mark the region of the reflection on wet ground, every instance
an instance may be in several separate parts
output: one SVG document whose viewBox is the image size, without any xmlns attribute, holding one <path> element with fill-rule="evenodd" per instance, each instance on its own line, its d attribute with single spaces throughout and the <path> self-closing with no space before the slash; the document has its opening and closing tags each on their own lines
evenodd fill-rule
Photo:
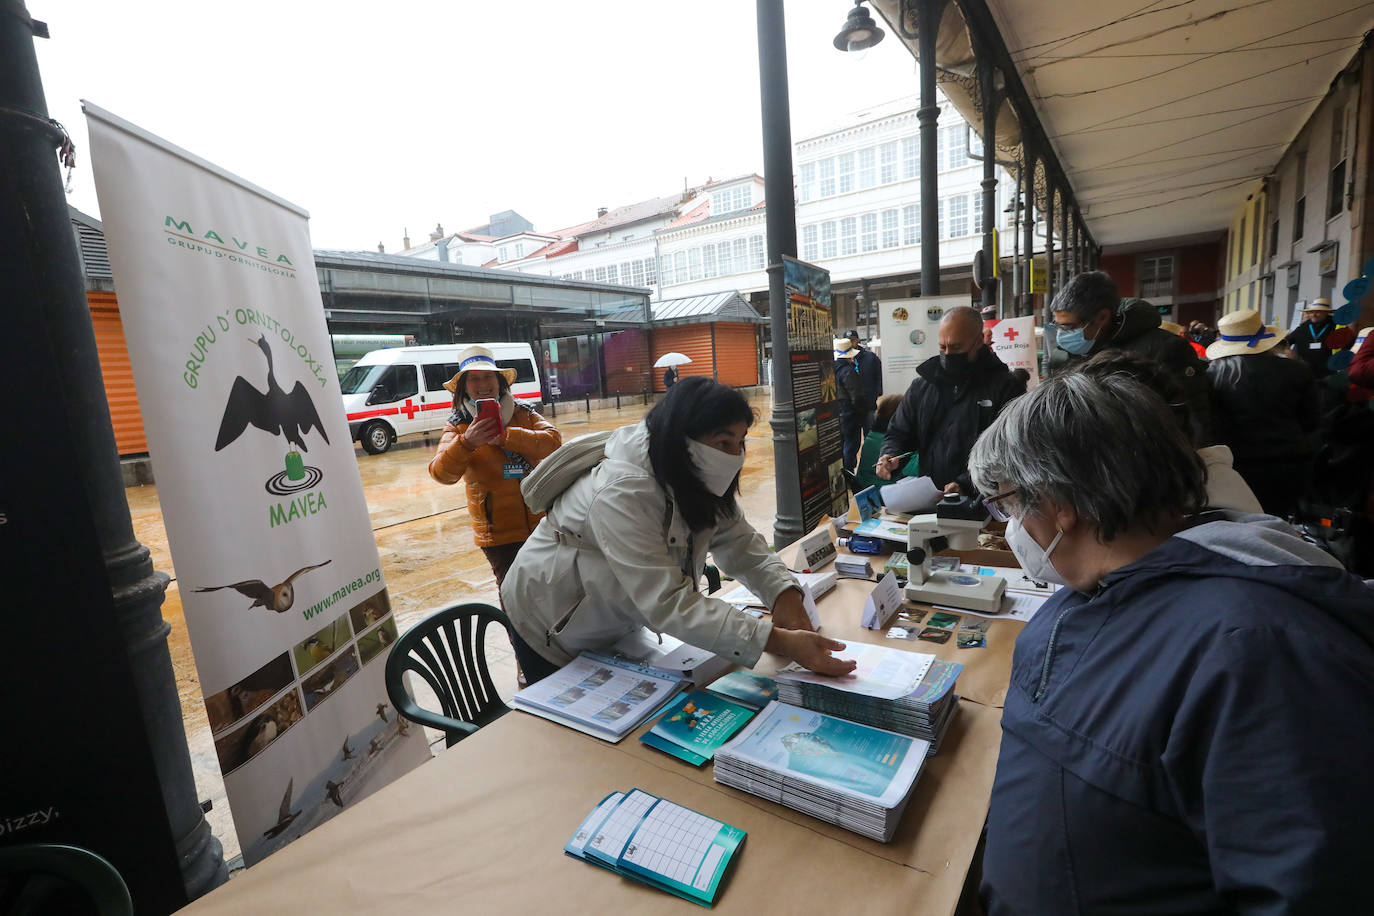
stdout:
<svg viewBox="0 0 1374 916">
<path fill-rule="evenodd" d="M 437 434 L 411 437 L 383 456 L 356 453 L 382 567 L 399 630 L 403 632 L 427 614 L 451 604 L 472 600 L 498 604 L 494 578 L 482 552 L 474 546 L 463 485 L 440 486 L 425 471 L 439 439 Z M 224 846 L 226 860 L 239 852 L 186 628 L 177 581 L 173 577 L 161 612 L 172 628 L 168 639 L 199 798 L 214 802 L 208 820 Z M 759 418 L 747 442 L 748 457 L 741 479 L 741 502 L 746 518 L 771 542 L 775 511 L 774 466 L 766 389 L 752 401 Z M 175 577 L 155 486 L 133 487 L 125 491 L 138 540 L 150 550 L 155 568 Z M 585 411 L 578 406 L 562 407 L 553 419 L 567 438 L 637 422 L 646 408 L 628 402 L 624 407 Z M 488 639 L 488 658 L 497 687 L 507 699 L 515 688 L 514 658 L 504 636 Z"/>
</svg>

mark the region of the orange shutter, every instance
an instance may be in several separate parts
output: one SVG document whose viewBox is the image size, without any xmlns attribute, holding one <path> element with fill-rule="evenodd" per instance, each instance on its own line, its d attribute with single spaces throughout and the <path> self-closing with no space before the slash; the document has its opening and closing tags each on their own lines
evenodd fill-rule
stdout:
<svg viewBox="0 0 1374 916">
<path fill-rule="evenodd" d="M 601 346 L 605 370 L 605 388 L 607 395 L 638 395 L 648 388 L 652 368 L 648 333 L 639 329 L 627 329 L 607 334 Z"/>
<path fill-rule="evenodd" d="M 87 296 L 90 309 L 104 384 L 118 452 L 122 456 L 147 452 L 148 448 L 116 297 L 110 292 L 88 291 Z"/>
<path fill-rule="evenodd" d="M 690 324 L 669 327 L 653 328 L 651 338 L 651 350 L 654 361 L 667 352 L 679 352 L 689 357 L 693 362 L 678 367 L 679 375 L 683 377 L 694 375 L 713 376 L 711 324 Z M 663 369 L 655 369 L 653 373 L 653 391 L 664 392 Z"/>
<path fill-rule="evenodd" d="M 759 385 L 759 374 L 756 324 L 719 322 L 715 324 L 716 358 L 717 377 L 720 382 L 739 387 Z"/>
</svg>

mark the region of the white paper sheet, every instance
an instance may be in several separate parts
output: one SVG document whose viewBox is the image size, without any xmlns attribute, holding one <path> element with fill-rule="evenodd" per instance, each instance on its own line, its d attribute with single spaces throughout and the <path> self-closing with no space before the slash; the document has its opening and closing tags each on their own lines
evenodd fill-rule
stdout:
<svg viewBox="0 0 1374 916">
<path fill-rule="evenodd" d="M 999 613 L 994 614 L 962 608 L 936 605 L 931 605 L 936 608 L 961 614 L 994 619 L 1011 619 L 1025 622 L 1031 620 L 1043 604 L 1049 600 L 1049 596 L 1008 590 L 1003 596 L 1002 609 Z"/>
<path fill-rule="evenodd" d="M 876 629 L 885 628 L 902 605 L 902 595 L 893 572 L 887 572 L 879 581 L 866 600 L 861 625 L 868 629 Z"/>
<path fill-rule="evenodd" d="M 814 673 L 793 663 L 778 672 L 775 679 L 816 684 L 847 692 L 885 699 L 895 699 L 910 695 L 922 681 L 935 659 L 935 655 L 890 648 L 874 644 L 849 642 L 845 651 L 835 653 L 839 658 L 856 660 L 857 666 L 853 674 L 843 677 L 833 677 Z"/>
<path fill-rule="evenodd" d="M 879 492 L 886 508 L 894 512 L 915 513 L 929 511 L 943 498 L 943 491 L 928 477 L 904 478 L 895 483 L 879 487 Z"/>
</svg>

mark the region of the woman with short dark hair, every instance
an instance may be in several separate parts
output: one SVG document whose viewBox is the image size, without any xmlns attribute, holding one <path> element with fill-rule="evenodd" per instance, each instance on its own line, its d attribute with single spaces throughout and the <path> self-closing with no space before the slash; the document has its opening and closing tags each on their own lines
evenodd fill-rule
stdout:
<svg viewBox="0 0 1374 916">
<path fill-rule="evenodd" d="M 501 592 L 514 628 L 516 654 L 530 684 L 555 671 L 584 650 L 603 650 L 645 625 L 747 667 L 754 666 L 763 650 L 786 657 L 821 673 L 845 674 L 856 665 L 830 656 L 845 646 L 812 632 L 795 578 L 746 521 L 736 501 L 747 433 L 755 418 L 743 394 L 710 378 L 682 378 L 639 424 L 618 429 L 605 444 L 605 459 L 562 491 L 517 558 Z M 721 600 L 702 595 L 698 586 L 708 550 L 722 571 L 740 580 L 772 608 L 772 620 L 759 620 Z"/>
<path fill-rule="evenodd" d="M 969 462 L 973 481 L 1007 525 L 1008 542 L 1028 575 L 1064 584 L 1018 636 L 1002 722 L 1003 737 L 989 813 L 982 890 L 988 916 L 1017 913 L 1374 913 L 1367 824 L 1374 818 L 1374 780 L 1350 777 L 1374 770 L 1374 738 L 1363 724 L 1374 720 L 1374 591 L 1274 517 L 1198 511 L 1205 501 L 1203 464 L 1164 400 L 1129 374 L 1076 372 L 1052 378 L 1006 408 L 974 445 Z"/>
</svg>

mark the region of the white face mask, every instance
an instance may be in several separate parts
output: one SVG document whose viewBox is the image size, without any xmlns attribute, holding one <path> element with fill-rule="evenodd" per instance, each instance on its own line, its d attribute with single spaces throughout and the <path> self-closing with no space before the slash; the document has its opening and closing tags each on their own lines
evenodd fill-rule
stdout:
<svg viewBox="0 0 1374 916">
<path fill-rule="evenodd" d="M 1016 518 L 1012 518 L 1007 524 L 1005 535 L 1008 545 L 1020 564 L 1025 574 L 1035 581 L 1068 585 L 1049 560 L 1050 556 L 1065 533 L 1060 529 L 1047 548 L 1042 549 Z"/>
<path fill-rule="evenodd" d="M 743 451 L 738 455 L 732 455 L 691 438 L 687 439 L 687 449 L 698 478 L 708 491 L 719 497 L 724 496 L 741 470 L 745 459 Z"/>
</svg>

